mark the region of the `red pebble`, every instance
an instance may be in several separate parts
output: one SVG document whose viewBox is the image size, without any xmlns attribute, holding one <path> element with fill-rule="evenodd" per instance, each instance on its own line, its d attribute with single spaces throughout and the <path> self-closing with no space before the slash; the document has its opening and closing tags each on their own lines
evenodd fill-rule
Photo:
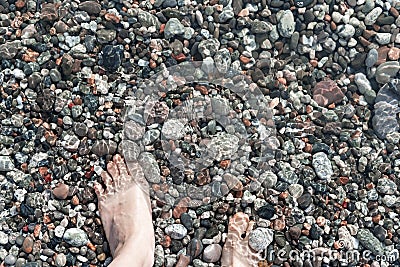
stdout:
<svg viewBox="0 0 400 267">
<path fill-rule="evenodd" d="M 48 183 L 50 183 L 52 180 L 52 178 L 50 173 L 48 173 L 48 174 L 44 176 L 44 180 Z"/>
</svg>

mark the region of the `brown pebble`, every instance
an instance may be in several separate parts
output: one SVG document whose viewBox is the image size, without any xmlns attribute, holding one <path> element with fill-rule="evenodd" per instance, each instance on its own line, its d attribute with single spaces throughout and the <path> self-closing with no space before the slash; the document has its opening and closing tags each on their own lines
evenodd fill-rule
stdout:
<svg viewBox="0 0 400 267">
<path fill-rule="evenodd" d="M 19 1 L 15 2 L 15 6 L 20 9 L 24 7 L 25 5 L 25 1 L 23 0 L 17 0 Z"/>
<path fill-rule="evenodd" d="M 165 24 L 161 24 L 160 27 L 160 31 L 158 32 L 163 33 L 165 28 Z"/>
<path fill-rule="evenodd" d="M 43 221 L 46 225 L 47 224 L 51 222 L 51 218 L 47 215 L 44 215 L 43 217 Z"/>
<path fill-rule="evenodd" d="M 75 195 L 74 195 L 71 200 L 71 203 L 76 206 L 79 205 L 79 198 Z"/>
<path fill-rule="evenodd" d="M 56 188 L 53 189 L 53 195 L 58 199 L 66 199 L 68 195 L 69 190 L 69 186 L 65 184 L 61 183 L 59 183 Z"/>
<path fill-rule="evenodd" d="M 106 254 L 104 253 L 102 253 L 98 255 L 97 258 L 98 260 L 102 262 L 105 261 L 106 257 Z"/>
<path fill-rule="evenodd" d="M 220 167 L 224 169 L 227 169 L 230 165 L 231 161 L 227 159 L 228 160 L 222 160 L 220 163 Z"/>
<path fill-rule="evenodd" d="M 38 237 L 40 233 L 41 229 L 41 224 L 37 224 L 36 226 L 35 224 L 34 233 L 34 237 Z"/>
<path fill-rule="evenodd" d="M 335 31 L 337 29 L 337 25 L 332 21 L 330 23 L 331 30 Z"/>
<path fill-rule="evenodd" d="M 377 66 L 385 62 L 386 62 L 387 56 L 390 49 L 390 48 L 386 46 L 383 46 L 377 49 L 378 53 L 378 59 L 376 65 Z"/>
<path fill-rule="evenodd" d="M 208 95 L 208 90 L 206 86 L 202 85 L 196 85 L 195 88 L 195 90 L 199 91 L 204 95 Z"/>
<path fill-rule="evenodd" d="M 377 224 L 378 224 L 381 219 L 381 215 L 379 214 L 377 215 L 372 217 L 372 221 Z"/>
<path fill-rule="evenodd" d="M 187 267 L 189 265 L 190 261 L 190 257 L 182 254 L 180 254 L 179 259 L 176 265 L 176 267 Z"/>
<path fill-rule="evenodd" d="M 182 198 L 174 209 L 173 212 L 173 217 L 177 219 L 177 218 L 181 218 L 180 217 L 183 213 L 187 212 L 187 207 L 189 203 L 190 199 L 187 197 L 183 198 Z"/>
<path fill-rule="evenodd" d="M 389 11 L 392 15 L 393 17 L 397 18 L 399 16 L 399 12 L 395 7 L 391 7 L 389 10 Z"/>
<path fill-rule="evenodd" d="M 365 38 L 361 36 L 359 38 L 360 43 L 365 47 L 367 47 L 372 43 L 369 41 Z"/>
<path fill-rule="evenodd" d="M 28 254 L 32 252 L 34 243 L 34 239 L 30 236 L 27 236 L 24 240 L 22 245 L 22 249 L 24 252 Z"/>
<path fill-rule="evenodd" d="M 162 245 L 162 246 L 166 248 L 170 247 L 171 243 L 171 239 L 170 236 L 166 235 L 165 235 L 163 239 L 158 242 Z"/>
<path fill-rule="evenodd" d="M 363 34 L 363 37 L 367 39 L 367 40 L 376 35 L 376 32 L 371 30 L 364 30 L 362 36 Z"/>
<path fill-rule="evenodd" d="M 294 240 L 298 240 L 300 238 L 301 234 L 301 229 L 298 227 L 296 226 L 294 226 L 289 228 L 289 233 L 290 237 Z"/>
<path fill-rule="evenodd" d="M 247 8 L 242 9 L 240 12 L 239 12 L 237 16 L 240 17 L 245 17 L 249 16 L 249 9 Z"/>
<path fill-rule="evenodd" d="M 346 185 L 349 181 L 349 177 L 340 177 L 339 180 L 342 185 Z"/>
<path fill-rule="evenodd" d="M 390 60 L 394 60 L 395 61 L 399 59 L 400 57 L 400 48 L 396 47 L 392 47 L 388 52 L 388 57 Z"/>
<path fill-rule="evenodd" d="M 243 55 L 241 55 L 240 58 L 239 58 L 242 63 L 247 64 L 251 61 L 251 59 Z"/>
<path fill-rule="evenodd" d="M 90 242 L 87 243 L 88 248 L 92 250 L 92 251 L 96 251 L 96 246 L 94 245 Z"/>
<path fill-rule="evenodd" d="M 120 18 L 118 17 L 114 14 L 110 13 L 106 13 L 105 16 L 104 16 L 107 21 L 111 21 L 115 23 L 119 23 L 120 22 Z"/>
<path fill-rule="evenodd" d="M 313 67 L 317 67 L 318 65 L 318 61 L 316 60 L 311 60 L 309 61 L 310 63 Z"/>
<path fill-rule="evenodd" d="M 375 24 L 373 24 L 372 27 L 374 30 L 374 31 L 379 32 L 379 31 L 381 28 L 379 25 Z"/>
</svg>

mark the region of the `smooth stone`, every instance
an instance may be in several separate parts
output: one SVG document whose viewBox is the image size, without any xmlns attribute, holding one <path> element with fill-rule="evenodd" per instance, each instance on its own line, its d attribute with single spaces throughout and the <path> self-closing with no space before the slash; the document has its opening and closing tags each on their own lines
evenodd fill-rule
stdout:
<svg viewBox="0 0 400 267">
<path fill-rule="evenodd" d="M 378 180 L 378 183 L 376 189 L 379 193 L 390 195 L 392 195 L 396 193 L 397 191 L 397 186 L 395 182 L 387 178 L 382 178 Z"/>
<path fill-rule="evenodd" d="M 304 194 L 297 199 L 297 201 L 299 208 L 303 209 L 303 210 L 307 208 L 311 205 L 312 201 L 312 197 L 311 194 L 307 193 Z"/>
<path fill-rule="evenodd" d="M 98 41 L 103 44 L 111 42 L 116 38 L 116 31 L 114 30 L 105 29 L 101 29 L 96 32 L 97 38 Z"/>
<path fill-rule="evenodd" d="M 272 242 L 274 237 L 274 233 L 273 229 L 260 227 L 250 232 L 248 242 L 250 247 L 256 251 L 258 252 L 261 251 L 265 250 Z"/>
<path fill-rule="evenodd" d="M 55 263 L 57 267 L 62 267 L 66 265 L 67 261 L 67 259 L 64 253 L 58 253 L 56 257 L 55 258 Z"/>
<path fill-rule="evenodd" d="M 346 25 L 339 25 L 337 29 L 338 33 L 339 36 L 343 38 L 348 38 L 346 39 L 353 37 L 356 31 L 354 27 L 355 26 L 353 26 L 349 24 L 344 24 Z"/>
<path fill-rule="evenodd" d="M 391 42 L 391 38 L 392 34 L 390 33 L 377 33 L 375 36 L 375 40 L 380 44 L 382 45 L 389 44 Z"/>
<path fill-rule="evenodd" d="M 396 76 L 396 75 L 400 69 L 400 65 L 398 61 L 389 61 L 391 62 L 386 62 L 381 64 L 378 66 L 376 71 L 375 76 L 377 82 L 383 84 L 390 82 L 391 78 Z"/>
<path fill-rule="evenodd" d="M 28 254 L 32 252 L 34 243 L 34 239 L 30 236 L 27 236 L 24 241 L 22 245 L 22 250 L 26 253 Z"/>
<path fill-rule="evenodd" d="M 370 82 L 366 76 L 365 74 L 361 73 L 356 73 L 355 76 L 354 80 L 361 94 L 363 94 L 368 90 L 372 90 L 372 88 Z"/>
<path fill-rule="evenodd" d="M 10 254 L 8 254 L 4 259 L 4 264 L 5 262 L 6 266 L 10 266 L 14 265 L 17 260 L 17 259 L 14 255 Z"/>
<path fill-rule="evenodd" d="M 378 60 L 378 52 L 377 50 L 373 48 L 374 49 L 369 50 L 369 51 L 366 58 L 365 63 L 367 67 L 371 67 L 375 65 L 375 64 Z"/>
<path fill-rule="evenodd" d="M 289 164 L 285 162 L 284 161 L 281 165 L 281 171 L 278 172 L 278 177 L 285 182 L 289 184 L 294 184 L 298 183 L 299 179 L 298 175 L 296 173 L 294 168 Z"/>
<path fill-rule="evenodd" d="M 263 21 L 256 20 L 251 23 L 251 29 L 252 33 L 259 34 L 266 33 L 272 30 L 272 28 L 273 28 L 271 23 Z"/>
<path fill-rule="evenodd" d="M 259 216 L 264 219 L 268 220 L 272 218 L 275 214 L 275 208 L 272 204 L 268 203 L 267 204 L 258 209 L 257 212 L 258 216 Z"/>
<path fill-rule="evenodd" d="M 203 249 L 203 245 L 201 241 L 197 238 L 193 238 L 189 243 L 187 247 L 187 255 L 191 257 L 193 259 L 200 255 L 202 253 Z"/>
<path fill-rule="evenodd" d="M 216 262 L 220 259 L 222 251 L 222 247 L 218 244 L 212 244 L 206 247 L 205 248 L 203 252 L 203 260 L 206 262 L 212 263 Z"/>
<path fill-rule="evenodd" d="M 293 13 L 289 10 L 282 11 L 284 10 L 282 10 L 277 13 L 278 29 L 279 32 L 282 37 L 290 38 L 293 33 L 294 33 L 295 29 L 295 23 Z"/>
<path fill-rule="evenodd" d="M 2 245 L 6 245 L 8 242 L 8 235 L 2 231 L 0 231 L 0 244 Z"/>
<path fill-rule="evenodd" d="M 177 18 L 173 18 L 169 19 L 165 26 L 164 33 L 165 38 L 168 39 L 169 39 L 176 35 L 180 35 L 184 34 L 185 30 L 184 26 L 181 23 Z"/>
<path fill-rule="evenodd" d="M 198 46 L 198 50 L 201 55 L 202 55 L 202 58 L 205 58 L 211 56 L 211 57 L 215 55 L 215 54 L 218 50 L 220 46 L 220 41 L 219 43 L 218 39 L 212 38 L 211 39 L 207 39 L 200 42 Z"/>
<path fill-rule="evenodd" d="M 319 106 L 323 106 L 325 107 L 333 103 L 340 103 L 344 97 L 344 95 L 342 91 L 336 83 L 335 81 L 328 79 L 325 80 L 317 83 L 314 88 L 313 91 L 313 99 L 316 101 Z"/>
<path fill-rule="evenodd" d="M 59 183 L 53 190 L 53 194 L 56 198 L 61 199 L 66 199 L 68 197 L 69 187 L 69 186 L 63 183 Z"/>
<path fill-rule="evenodd" d="M 214 58 L 214 62 L 217 69 L 220 73 L 225 73 L 230 69 L 231 65 L 231 55 L 228 49 L 226 48 L 225 48 L 218 50 L 215 54 Z"/>
<path fill-rule="evenodd" d="M 140 10 L 138 14 L 138 20 L 140 24 L 144 27 L 148 28 L 154 26 L 155 26 L 157 30 L 160 28 L 161 24 L 157 17 L 146 11 Z"/>
<path fill-rule="evenodd" d="M 101 157 L 105 155 L 110 155 L 114 154 L 117 148 L 117 143 L 111 140 L 96 140 L 93 146 L 92 147 L 91 151 L 98 156 Z"/>
<path fill-rule="evenodd" d="M 278 178 L 276 174 L 271 171 L 266 171 L 260 175 L 259 179 L 263 184 L 266 188 L 272 188 L 276 185 Z"/>
<path fill-rule="evenodd" d="M 95 1 L 83 1 L 85 2 L 81 2 L 78 7 L 79 9 L 85 11 L 90 14 L 94 15 L 98 15 L 100 13 L 101 9 L 101 5 Z"/>
<path fill-rule="evenodd" d="M 157 162 L 155 158 L 152 153 L 147 152 L 146 152 L 139 154 L 138 161 L 143 170 L 143 172 L 148 182 L 153 183 L 159 183 L 161 179 L 160 174 L 160 170 Z"/>
<path fill-rule="evenodd" d="M 357 238 L 359 241 L 366 249 L 370 250 L 373 254 L 378 255 L 384 255 L 385 251 L 385 249 L 381 242 L 367 229 L 359 229 L 358 233 L 357 234 Z"/>
<path fill-rule="evenodd" d="M 86 232 L 78 228 L 68 228 L 64 233 L 63 237 L 64 241 L 71 245 L 76 247 L 80 247 L 85 245 L 87 244 L 89 240 L 87 235 Z"/>
<path fill-rule="evenodd" d="M 303 186 L 299 184 L 290 184 L 288 188 L 289 192 L 294 198 L 298 198 L 299 197 L 303 194 L 304 190 Z"/>
<path fill-rule="evenodd" d="M 381 14 L 383 11 L 381 7 L 376 7 L 370 11 L 366 16 L 364 20 L 365 25 L 373 25 L 378 18 Z"/>
</svg>

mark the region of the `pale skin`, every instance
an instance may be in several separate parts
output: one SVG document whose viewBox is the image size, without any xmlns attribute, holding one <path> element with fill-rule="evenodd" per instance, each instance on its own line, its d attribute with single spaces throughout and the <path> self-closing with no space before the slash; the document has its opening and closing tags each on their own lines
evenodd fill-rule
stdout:
<svg viewBox="0 0 400 267">
<path fill-rule="evenodd" d="M 144 177 L 142 170 L 137 162 L 125 162 L 120 155 L 115 155 L 112 162 L 108 163 L 107 170 L 101 174 L 105 188 L 97 182 L 94 186 L 98 199 L 98 203 L 100 215 L 113 258 L 112 263 L 108 266 L 113 267 L 123 266 L 142 267 L 153 266 L 155 241 L 151 210 L 150 197 L 146 189 L 148 185 Z M 259 259 L 259 255 L 248 247 L 248 233 L 253 228 L 254 222 L 249 221 L 249 217 L 245 214 L 240 212 L 234 215 L 230 220 L 227 239 L 223 251 L 221 262 L 222 267 L 241 267 L 256 266 Z"/>
</svg>

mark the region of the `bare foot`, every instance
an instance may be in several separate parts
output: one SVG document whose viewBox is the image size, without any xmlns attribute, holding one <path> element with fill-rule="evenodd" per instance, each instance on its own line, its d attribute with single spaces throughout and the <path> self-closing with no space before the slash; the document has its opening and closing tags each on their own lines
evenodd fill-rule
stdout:
<svg viewBox="0 0 400 267">
<path fill-rule="evenodd" d="M 107 165 L 108 172 L 103 172 L 101 176 L 106 186 L 105 190 L 98 182 L 94 186 L 98 199 L 99 210 L 103 225 L 110 247 L 114 259 L 110 266 L 152 266 L 154 257 L 154 233 L 151 214 L 150 197 L 138 184 L 136 180 L 143 184 L 145 180 L 144 175 L 140 166 L 136 161 L 127 163 L 129 166 L 129 172 L 126 164 L 120 155 L 115 155 L 112 162 Z"/>
<path fill-rule="evenodd" d="M 248 215 L 241 212 L 234 215 L 230 220 L 228 228 L 228 233 L 226 241 L 223 249 L 221 261 L 221 267 L 249 267 L 258 266 L 258 263 L 262 260 L 262 256 L 258 253 L 250 248 L 248 244 L 249 233 L 253 229 L 254 221 L 249 221 Z"/>
</svg>

